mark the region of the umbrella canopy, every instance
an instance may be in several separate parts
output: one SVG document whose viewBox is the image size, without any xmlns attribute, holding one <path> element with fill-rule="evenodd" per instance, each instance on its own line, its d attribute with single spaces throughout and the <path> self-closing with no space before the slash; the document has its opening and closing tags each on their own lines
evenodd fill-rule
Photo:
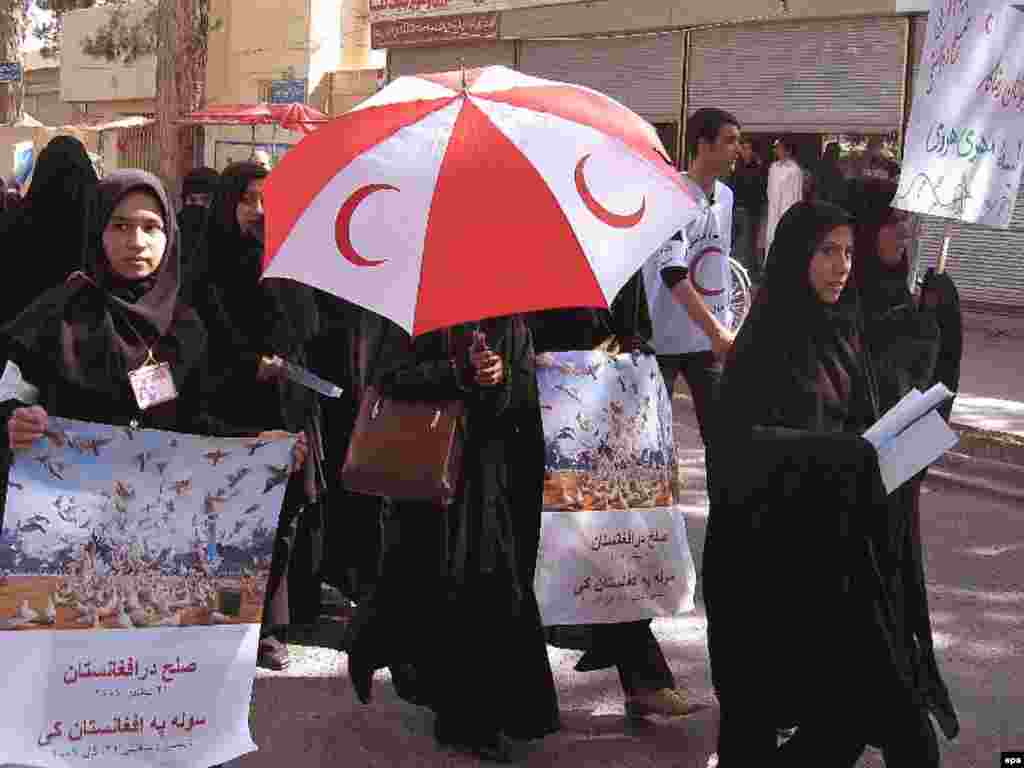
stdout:
<svg viewBox="0 0 1024 768">
<path fill-rule="evenodd" d="M 670 163 L 653 127 L 619 103 L 590 89 L 530 77 L 503 67 L 400 78 L 366 102 L 317 131 L 285 156 L 267 181 L 265 277 L 294 278 L 383 315 L 415 335 L 467 321 L 558 307 L 607 307 L 625 283 L 654 251 L 697 214 L 697 204 Z"/>
<path fill-rule="evenodd" d="M 202 110 L 187 114 L 179 122 L 188 124 L 203 125 L 252 125 L 271 124 L 275 122 L 269 106 L 264 104 L 231 104 L 227 105 L 211 105 Z"/>
<path fill-rule="evenodd" d="M 316 126 L 327 122 L 329 118 L 324 114 L 302 103 L 289 103 L 287 104 L 269 104 L 272 120 L 286 130 L 300 130 L 307 134 L 312 133 Z"/>
<path fill-rule="evenodd" d="M 202 110 L 185 115 L 179 122 L 186 124 L 201 125 L 246 125 L 250 126 L 276 124 L 287 130 L 301 130 L 307 134 L 312 132 L 314 125 L 326 123 L 329 119 L 326 115 L 302 103 L 295 102 L 284 104 L 247 104 L 213 105 Z"/>
</svg>

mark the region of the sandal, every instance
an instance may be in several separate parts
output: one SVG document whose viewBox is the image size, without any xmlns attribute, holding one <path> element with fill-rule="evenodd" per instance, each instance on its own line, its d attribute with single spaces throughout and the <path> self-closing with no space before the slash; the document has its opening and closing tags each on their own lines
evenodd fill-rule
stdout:
<svg viewBox="0 0 1024 768">
<path fill-rule="evenodd" d="M 272 636 L 268 636 L 260 640 L 257 664 L 261 667 L 275 671 L 284 671 L 289 665 L 289 652 L 287 646 Z"/>
</svg>

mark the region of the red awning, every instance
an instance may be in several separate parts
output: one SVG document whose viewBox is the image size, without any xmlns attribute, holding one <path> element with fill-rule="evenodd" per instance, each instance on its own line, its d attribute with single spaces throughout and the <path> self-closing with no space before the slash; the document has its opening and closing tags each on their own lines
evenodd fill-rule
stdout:
<svg viewBox="0 0 1024 768">
<path fill-rule="evenodd" d="M 250 104 L 212 105 L 202 110 L 185 115 L 179 122 L 184 124 L 199 125 L 246 125 L 250 126 L 276 124 L 287 130 L 300 130 L 308 134 L 314 130 L 316 125 L 326 123 L 329 119 L 326 115 L 302 103 L 283 104 Z"/>
</svg>

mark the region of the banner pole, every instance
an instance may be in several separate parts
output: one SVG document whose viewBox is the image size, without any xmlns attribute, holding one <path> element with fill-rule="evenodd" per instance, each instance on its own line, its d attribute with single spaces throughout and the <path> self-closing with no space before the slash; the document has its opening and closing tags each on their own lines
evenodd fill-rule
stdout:
<svg viewBox="0 0 1024 768">
<path fill-rule="evenodd" d="M 941 274 L 945 272 L 947 263 L 948 253 L 952 237 L 953 221 L 947 221 L 945 228 L 942 247 L 936 266 L 936 273 Z"/>
</svg>

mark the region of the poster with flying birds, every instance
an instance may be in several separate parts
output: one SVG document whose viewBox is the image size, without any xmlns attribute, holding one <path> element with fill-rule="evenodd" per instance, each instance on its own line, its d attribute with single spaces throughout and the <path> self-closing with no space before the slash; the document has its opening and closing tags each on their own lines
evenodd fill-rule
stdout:
<svg viewBox="0 0 1024 768">
<path fill-rule="evenodd" d="M 535 588 L 544 625 L 613 623 L 673 615 L 693 609 L 695 571 L 679 501 L 676 451 L 673 437 L 671 401 L 653 355 L 609 354 L 599 350 L 544 353 L 537 356 L 537 380 L 545 440 L 545 474 L 542 522 Z"/>
<path fill-rule="evenodd" d="M 7 500 L 0 539 L 0 641 L 23 662 L 8 687 L 22 677 L 30 687 L 14 697 L 18 705 L 0 703 L 0 763 L 63 767 L 105 756 L 115 765 L 209 765 L 228 761 L 255 748 L 248 731 L 247 716 L 263 605 L 280 511 L 289 475 L 294 439 L 215 438 L 97 424 L 52 417 L 46 434 L 29 451 L 16 451 L 7 480 Z"/>
</svg>

